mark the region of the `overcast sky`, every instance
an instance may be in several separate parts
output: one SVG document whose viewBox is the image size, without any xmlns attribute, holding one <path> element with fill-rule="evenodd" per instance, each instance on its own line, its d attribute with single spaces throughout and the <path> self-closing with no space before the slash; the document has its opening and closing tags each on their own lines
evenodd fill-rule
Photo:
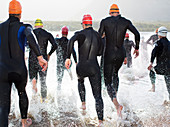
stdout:
<svg viewBox="0 0 170 127">
<path fill-rule="evenodd" d="M 19 0 L 22 6 L 22 20 L 35 20 L 38 18 L 49 21 L 66 21 L 70 20 L 75 21 L 79 21 L 81 20 L 83 15 L 88 13 L 91 14 L 94 20 L 99 21 L 107 16 L 109 16 L 109 12 L 110 6 L 114 3 L 118 4 L 118 5 L 120 9 L 120 13 L 125 17 L 133 21 L 170 21 L 170 0 Z M 8 17 L 8 12 L 9 2 L 12 0 L 0 0 L 0 21 L 5 21 Z"/>
</svg>

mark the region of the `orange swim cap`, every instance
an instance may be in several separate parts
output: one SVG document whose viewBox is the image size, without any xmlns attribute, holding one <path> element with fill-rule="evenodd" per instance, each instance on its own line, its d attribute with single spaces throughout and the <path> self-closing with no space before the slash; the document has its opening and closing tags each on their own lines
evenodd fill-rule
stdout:
<svg viewBox="0 0 170 127">
<path fill-rule="evenodd" d="M 119 9 L 117 5 L 116 4 L 112 4 L 112 7 L 111 5 L 109 13 L 116 12 L 120 13 L 119 12 Z"/>
<path fill-rule="evenodd" d="M 20 2 L 16 1 L 17 0 L 12 0 L 9 4 L 9 14 L 21 14 L 22 10 L 22 8 Z"/>
</svg>

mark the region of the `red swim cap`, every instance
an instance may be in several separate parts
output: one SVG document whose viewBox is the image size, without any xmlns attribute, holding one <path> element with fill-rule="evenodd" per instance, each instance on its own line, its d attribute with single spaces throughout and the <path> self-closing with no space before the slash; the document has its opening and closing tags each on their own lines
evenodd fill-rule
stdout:
<svg viewBox="0 0 170 127">
<path fill-rule="evenodd" d="M 129 38 L 129 34 L 127 33 L 126 32 L 125 38 Z"/>
<path fill-rule="evenodd" d="M 65 25 L 63 28 L 62 26 L 62 33 L 63 35 L 67 35 L 68 33 L 68 29 Z"/>
<path fill-rule="evenodd" d="M 82 21 L 83 24 L 91 24 L 92 26 L 92 19 L 91 15 L 87 14 L 88 15 L 84 15 Z"/>
</svg>

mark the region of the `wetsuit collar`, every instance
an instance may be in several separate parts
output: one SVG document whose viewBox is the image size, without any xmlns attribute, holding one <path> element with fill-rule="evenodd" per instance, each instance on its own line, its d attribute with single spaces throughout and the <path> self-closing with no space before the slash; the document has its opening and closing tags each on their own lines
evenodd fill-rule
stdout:
<svg viewBox="0 0 170 127">
<path fill-rule="evenodd" d="M 88 28 L 84 28 L 88 30 L 89 29 L 89 30 L 92 29 L 93 31 L 93 27 L 88 27 Z"/>
<path fill-rule="evenodd" d="M 20 21 L 19 18 L 18 18 L 14 16 L 9 16 L 10 23 L 11 22 L 17 22 L 15 21 L 19 22 Z"/>
<path fill-rule="evenodd" d="M 116 19 L 118 19 L 122 16 L 120 14 L 117 16 L 110 16 Z"/>
</svg>

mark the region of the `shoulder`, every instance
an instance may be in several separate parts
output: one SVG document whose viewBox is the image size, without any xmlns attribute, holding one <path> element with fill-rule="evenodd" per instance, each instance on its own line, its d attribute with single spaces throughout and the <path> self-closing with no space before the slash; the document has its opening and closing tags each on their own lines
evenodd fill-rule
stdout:
<svg viewBox="0 0 170 127">
<path fill-rule="evenodd" d="M 28 27 L 33 28 L 31 24 L 27 23 L 20 22 L 20 24 L 26 27 L 27 28 Z"/>
<path fill-rule="evenodd" d="M 111 16 L 107 17 L 101 20 L 102 23 L 104 23 L 110 20 L 111 20 Z"/>
<path fill-rule="evenodd" d="M 132 22 L 128 19 L 120 15 L 120 20 L 121 20 L 129 24 L 132 24 Z"/>
</svg>

